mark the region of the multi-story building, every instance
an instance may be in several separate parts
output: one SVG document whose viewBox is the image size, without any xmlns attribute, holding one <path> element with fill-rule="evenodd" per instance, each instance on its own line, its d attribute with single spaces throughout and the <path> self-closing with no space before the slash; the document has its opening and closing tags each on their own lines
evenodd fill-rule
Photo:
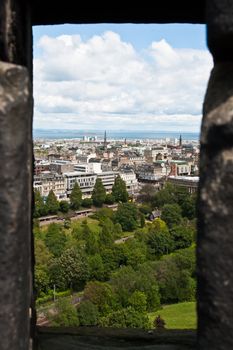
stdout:
<svg viewBox="0 0 233 350">
<path fill-rule="evenodd" d="M 89 173 L 77 172 L 78 171 L 74 172 L 64 173 L 65 186 L 66 190 L 67 196 L 69 196 L 76 182 L 78 183 L 84 197 L 88 197 L 91 196 L 96 180 L 97 176 L 93 173 Z"/>
<path fill-rule="evenodd" d="M 43 197 L 47 197 L 50 191 L 52 190 L 59 200 L 66 197 L 65 184 L 64 178 L 62 175 L 56 174 L 46 173 L 48 174 L 42 174 L 34 176 L 34 181 L 33 185 L 34 189 L 37 189 Z"/>
<path fill-rule="evenodd" d="M 41 174 L 42 172 L 49 171 L 49 169 L 50 163 L 48 161 L 36 159 L 34 165 L 34 174 L 37 175 Z"/>
<path fill-rule="evenodd" d="M 142 182 L 156 182 L 162 177 L 164 177 L 168 175 L 170 171 L 170 167 L 164 162 L 156 162 L 158 163 L 150 164 L 145 164 L 137 168 L 136 172 L 138 180 Z"/>
<path fill-rule="evenodd" d="M 70 161 L 64 160 L 55 160 L 51 162 L 50 167 L 49 167 L 51 172 L 55 172 L 59 174 L 62 174 L 66 172 L 72 172 L 74 169 L 74 163 L 73 165 Z"/>
<path fill-rule="evenodd" d="M 156 161 L 157 160 L 162 160 L 166 159 L 168 151 L 167 148 L 161 147 L 154 147 L 151 149 L 146 149 L 144 153 L 146 161 L 150 163 L 152 163 Z"/>
<path fill-rule="evenodd" d="M 92 163 L 80 163 L 74 164 L 74 171 L 82 172 L 87 173 L 101 173 L 102 171 L 101 167 L 101 163 L 99 162 L 94 162 Z"/>
<path fill-rule="evenodd" d="M 115 179 L 119 173 L 118 172 L 110 171 L 105 171 L 107 172 L 98 173 L 96 177 L 101 179 L 106 191 L 110 193 L 112 191 L 112 187 L 115 181 Z"/>
<path fill-rule="evenodd" d="M 172 160 L 171 163 L 171 171 L 170 175 L 177 176 L 189 176 L 191 173 L 192 169 L 191 164 L 185 161 L 181 160 Z"/>
<path fill-rule="evenodd" d="M 188 189 L 189 193 L 192 193 L 197 192 L 199 180 L 199 177 L 197 176 L 192 177 L 190 176 L 170 176 L 167 178 L 167 182 L 177 186 L 184 187 Z"/>
<path fill-rule="evenodd" d="M 128 193 L 133 195 L 134 194 L 138 192 L 138 180 L 137 180 L 135 172 L 134 173 L 133 169 L 122 169 L 119 174 L 121 178 L 125 181 Z"/>
</svg>

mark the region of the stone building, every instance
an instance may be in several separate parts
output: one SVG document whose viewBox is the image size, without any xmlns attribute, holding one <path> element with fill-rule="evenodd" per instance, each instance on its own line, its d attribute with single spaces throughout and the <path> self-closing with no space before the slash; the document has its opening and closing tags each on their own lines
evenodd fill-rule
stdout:
<svg viewBox="0 0 233 350">
<path fill-rule="evenodd" d="M 45 173 L 46 174 L 42 174 L 35 176 L 34 175 L 34 179 L 33 186 L 35 190 L 38 190 L 43 197 L 47 197 L 50 191 L 52 190 L 57 197 L 58 199 L 62 199 L 66 197 L 65 184 L 64 177 L 61 175 L 57 174 Z"/>
<path fill-rule="evenodd" d="M 147 149 L 144 151 L 144 155 L 147 162 L 152 163 L 156 161 L 157 160 L 163 160 L 167 158 L 167 154 L 168 152 L 167 148 L 161 147 L 154 147 L 151 149 Z"/>
<path fill-rule="evenodd" d="M 137 180 L 135 172 L 134 173 L 133 169 L 129 169 L 125 168 L 126 169 L 122 169 L 119 174 L 121 178 L 125 181 L 128 193 L 131 195 L 133 195 L 138 192 L 138 180 Z"/>
<path fill-rule="evenodd" d="M 74 163 L 73 165 L 70 161 L 62 160 L 55 160 L 50 163 L 50 167 L 49 168 L 51 172 L 56 172 L 54 173 L 62 174 L 66 172 L 72 172 L 74 169 Z"/>
<path fill-rule="evenodd" d="M 193 193 L 197 192 L 198 188 L 199 178 L 198 176 L 170 176 L 167 178 L 167 182 L 172 184 L 176 186 L 183 187 L 188 189 L 189 193 Z"/>
</svg>

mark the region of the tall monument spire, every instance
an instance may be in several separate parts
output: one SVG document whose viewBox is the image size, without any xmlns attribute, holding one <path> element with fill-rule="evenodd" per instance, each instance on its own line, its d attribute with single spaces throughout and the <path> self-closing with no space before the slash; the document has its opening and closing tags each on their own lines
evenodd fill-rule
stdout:
<svg viewBox="0 0 233 350">
<path fill-rule="evenodd" d="M 105 129 L 104 138 L 104 150 L 106 153 L 107 149 L 107 136 L 106 131 Z"/>
<path fill-rule="evenodd" d="M 179 143 L 179 147 L 182 147 L 182 135 L 180 133 Z"/>
</svg>

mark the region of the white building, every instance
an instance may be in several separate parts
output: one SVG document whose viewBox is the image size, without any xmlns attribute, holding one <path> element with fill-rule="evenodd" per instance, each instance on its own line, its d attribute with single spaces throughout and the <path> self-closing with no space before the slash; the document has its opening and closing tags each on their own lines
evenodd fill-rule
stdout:
<svg viewBox="0 0 233 350">
<path fill-rule="evenodd" d="M 127 169 L 120 172 L 120 177 L 125 181 L 128 193 L 131 194 L 137 193 L 138 191 L 138 183 L 135 172 L 131 169 Z"/>
<path fill-rule="evenodd" d="M 65 186 L 68 197 L 69 196 L 76 182 L 78 183 L 81 190 L 85 198 L 91 196 L 96 180 L 97 176 L 93 173 L 89 173 L 77 172 L 78 171 L 74 172 L 64 173 L 65 182 Z"/>
<path fill-rule="evenodd" d="M 47 197 L 50 191 L 52 190 L 58 199 L 61 199 L 66 197 L 65 183 L 64 178 L 62 175 L 54 174 L 42 174 L 34 177 L 33 189 L 38 190 L 43 197 Z"/>
<path fill-rule="evenodd" d="M 101 167 L 101 163 L 94 162 L 92 163 L 78 163 L 74 165 L 74 170 L 78 172 L 91 173 L 101 173 L 102 171 Z"/>
<path fill-rule="evenodd" d="M 96 177 L 101 179 L 106 191 L 110 193 L 112 191 L 112 187 L 118 174 L 118 172 L 110 171 L 105 171 L 107 172 L 98 173 Z"/>
</svg>

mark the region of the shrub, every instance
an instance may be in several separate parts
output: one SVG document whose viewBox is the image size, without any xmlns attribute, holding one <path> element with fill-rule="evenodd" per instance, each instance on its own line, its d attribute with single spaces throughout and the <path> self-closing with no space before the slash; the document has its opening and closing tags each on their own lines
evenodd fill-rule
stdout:
<svg viewBox="0 0 233 350">
<path fill-rule="evenodd" d="M 84 198 L 82 201 L 82 206 L 85 208 L 90 208 L 93 204 L 93 202 L 91 198 Z"/>
<path fill-rule="evenodd" d="M 159 314 L 155 319 L 153 323 L 154 327 L 154 328 L 159 329 L 165 329 L 165 327 L 166 323 L 165 323 L 164 319 L 161 318 Z"/>
<path fill-rule="evenodd" d="M 86 300 L 88 301 L 82 301 L 78 307 L 77 312 L 78 310 L 78 314 L 80 325 L 83 326 L 94 326 L 98 324 L 99 315 L 98 308 L 97 306 L 92 303 L 93 302 Z"/>
<path fill-rule="evenodd" d="M 71 304 L 70 300 L 62 299 L 58 301 L 57 301 L 55 305 L 55 309 L 53 313 L 54 314 L 50 314 L 48 311 L 47 316 L 50 321 L 52 326 L 74 327 L 80 326 L 79 325 L 79 320 L 76 308 Z"/>
</svg>

